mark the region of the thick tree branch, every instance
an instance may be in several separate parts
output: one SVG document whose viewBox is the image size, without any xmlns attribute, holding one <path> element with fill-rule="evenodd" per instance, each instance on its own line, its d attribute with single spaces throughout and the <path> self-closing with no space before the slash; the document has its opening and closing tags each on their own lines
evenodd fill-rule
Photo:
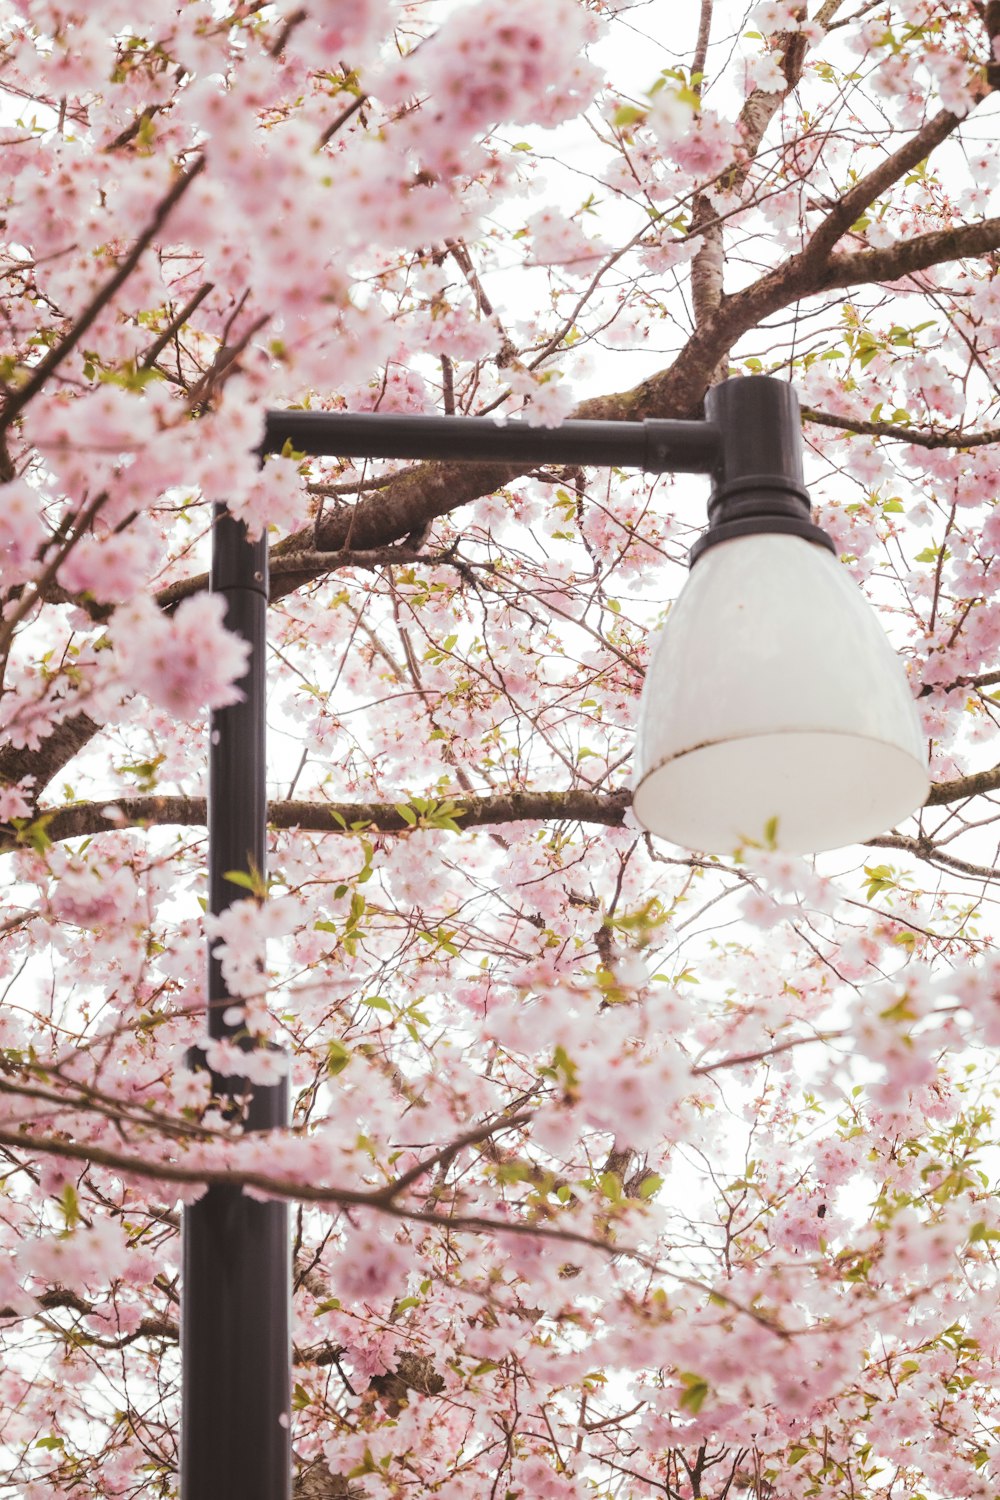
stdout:
<svg viewBox="0 0 1000 1500">
<path fill-rule="evenodd" d="M 933 265 L 986 254 L 1000 248 L 1000 218 L 991 218 L 950 230 L 931 232 L 884 248 L 830 255 L 826 261 L 814 264 L 801 253 L 741 291 L 725 298 L 717 313 L 703 328 L 696 330 L 673 365 L 617 398 L 623 416 L 689 416 L 697 414 L 709 377 L 723 350 L 732 347 L 738 338 L 770 316 L 797 301 L 835 289 L 862 284 L 896 282 Z"/>
<path fill-rule="evenodd" d="M 579 789 L 521 792 L 478 797 L 458 795 L 447 797 L 445 814 L 463 830 L 520 822 L 576 822 L 608 827 L 622 827 L 632 799 L 628 787 L 605 793 Z M 173 826 L 204 828 L 207 821 L 206 798 L 174 795 L 114 796 L 105 800 L 38 809 L 36 825 L 52 843 L 120 829 Z M 391 834 L 406 834 L 413 826 L 434 828 L 434 814 L 419 816 L 416 826 L 401 814 L 396 803 L 383 802 L 322 803 L 299 800 L 271 801 L 267 819 L 273 829 L 321 833 L 348 834 L 371 830 Z M 1000 789 L 1000 766 L 932 786 L 925 806 L 942 806 Z M 0 853 L 22 846 L 28 834 L 24 829 L 19 833 L 9 831 L 0 843 Z"/>
<path fill-rule="evenodd" d="M 930 806 L 940 806 L 991 792 L 1000 788 L 1000 765 L 981 772 L 974 773 L 932 786 L 925 805 Z"/>
<path fill-rule="evenodd" d="M 812 263 L 825 261 L 836 243 L 879 197 L 923 160 L 955 130 L 960 122 L 959 117 L 948 111 L 941 111 L 929 121 L 899 149 L 888 156 L 844 194 L 814 232 L 801 253 L 801 257 Z"/>
<path fill-rule="evenodd" d="M 0 751 L 0 779 L 8 783 L 15 783 L 28 776 L 34 777 L 34 792 L 38 795 L 70 761 L 100 732 L 101 726 L 85 713 L 79 713 L 63 721 L 37 748 L 5 746 Z"/>
<path fill-rule="evenodd" d="M 724 293 L 724 248 L 722 223 L 710 198 L 704 193 L 697 193 L 693 201 L 690 234 L 699 236 L 701 242 L 692 263 L 691 276 L 691 290 L 696 326 L 702 325 L 718 308 Z M 693 89 L 700 99 L 710 37 L 714 0 L 701 0 L 698 36 L 691 71 Z M 715 372 L 715 381 L 722 379 L 727 371 L 721 363 Z"/>
<path fill-rule="evenodd" d="M 882 248 L 835 254 L 830 257 L 811 291 L 821 292 L 857 284 L 895 282 L 938 264 L 985 255 L 1000 248 L 1000 218 L 994 217 L 952 229 L 932 232 Z"/>
<path fill-rule="evenodd" d="M 626 789 L 604 794 L 575 789 L 566 791 L 524 792 L 480 797 L 457 796 L 447 798 L 447 815 L 464 829 L 521 821 L 568 821 L 620 827 L 632 796 Z M 206 826 L 207 814 L 206 798 L 152 795 L 114 798 L 39 810 L 38 821 L 51 841 L 80 838 L 125 827 Z M 412 826 L 391 803 L 320 803 L 301 801 L 279 801 L 269 804 L 268 817 L 272 828 L 330 833 L 341 833 L 371 829 L 389 833 L 405 833 Z M 17 847 L 17 836 L 8 834 L 0 852 Z"/>
</svg>

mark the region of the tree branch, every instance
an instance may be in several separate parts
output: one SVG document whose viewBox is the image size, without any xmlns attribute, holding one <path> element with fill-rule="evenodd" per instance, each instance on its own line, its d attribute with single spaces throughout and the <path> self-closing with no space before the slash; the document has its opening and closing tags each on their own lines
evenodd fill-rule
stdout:
<svg viewBox="0 0 1000 1500">
<path fill-rule="evenodd" d="M 842 196 L 813 233 L 800 255 L 809 262 L 825 261 L 833 247 L 877 198 L 926 157 L 956 129 L 960 122 L 959 117 L 948 111 L 942 111 L 929 121 L 899 149 L 889 155 Z"/>
<path fill-rule="evenodd" d="M 33 370 L 26 383 L 8 397 L 0 414 L 0 433 L 6 430 L 24 407 L 41 389 L 55 370 L 77 345 L 83 336 L 132 273 L 143 253 L 154 239 L 174 207 L 205 166 L 205 158 L 201 157 L 178 177 L 158 206 L 145 230 L 140 234 L 113 274 L 94 296 L 64 337 Z"/>
<path fill-rule="evenodd" d="M 927 449 L 951 448 L 958 449 L 970 449 L 1000 442 L 1000 428 L 986 429 L 979 432 L 964 432 L 958 429 L 951 429 L 939 432 L 926 432 L 886 422 L 864 420 L 803 407 L 801 413 L 805 421 L 862 435 L 883 437 Z"/>
<path fill-rule="evenodd" d="M 445 794 L 436 805 L 463 830 L 520 822 L 576 822 L 608 827 L 622 827 L 632 800 L 628 787 L 604 793 L 577 788 L 565 790 L 527 791 L 478 796 Z M 135 795 L 38 809 L 35 823 L 52 843 L 123 829 L 171 826 L 202 828 L 208 823 L 206 798 L 175 795 Z M 434 813 L 418 814 L 416 825 L 402 816 L 397 807 L 406 805 L 401 797 L 399 803 L 381 802 L 324 803 L 301 800 L 270 801 L 267 820 L 272 829 L 322 833 L 349 834 L 373 830 L 389 834 L 404 834 L 414 827 L 435 828 Z M 1000 789 L 1000 766 L 932 786 L 924 806 L 941 806 Z M 24 846 L 26 831 L 9 830 L 0 836 L 0 854 Z"/>
<path fill-rule="evenodd" d="M 940 806 L 1000 789 L 1000 765 L 984 771 L 975 773 L 932 786 L 925 805 L 930 806 Z"/>
<path fill-rule="evenodd" d="M 621 826 L 632 796 L 627 789 L 602 794 L 575 788 L 567 791 L 517 792 L 480 797 L 458 796 L 446 798 L 447 814 L 464 829 L 521 821 L 575 821 L 606 826 Z M 125 827 L 207 826 L 206 798 L 152 795 L 119 797 L 38 810 L 37 821 L 51 842 L 84 837 Z M 373 829 L 388 833 L 406 833 L 412 826 L 391 803 L 321 803 L 302 801 L 277 801 L 269 804 L 268 817 L 271 828 L 340 834 Z M 18 834 L 8 832 L 0 847 L 0 853 L 20 846 Z M 420 817 L 416 826 L 435 826 Z"/>
<path fill-rule="evenodd" d="M 811 292 L 821 292 L 855 284 L 894 282 L 940 263 L 985 255 L 1000 248 L 1000 218 L 994 217 L 952 229 L 932 232 L 882 248 L 835 254 L 830 257 Z"/>
<path fill-rule="evenodd" d="M 864 282 L 892 282 L 945 261 L 986 254 L 1000 248 L 1000 217 L 928 234 L 886 248 L 831 255 L 824 264 L 810 264 L 800 254 L 741 291 L 724 298 L 718 310 L 691 337 L 672 365 L 630 390 L 587 399 L 574 410 L 573 418 L 602 420 L 640 420 L 646 417 L 687 418 L 698 415 L 713 370 L 739 337 L 763 319 L 804 297 Z M 390 477 L 382 489 L 351 506 L 324 516 L 319 527 L 310 526 L 278 543 L 272 553 L 280 568 L 272 582 L 271 597 L 274 601 L 328 572 L 325 567 L 294 569 L 291 560 L 305 553 L 340 553 L 346 550 L 377 551 L 422 530 L 435 519 L 506 486 L 528 471 L 526 464 L 425 463 Z M 97 727 L 80 715 L 60 727 L 38 752 L 0 750 L 0 779 L 11 782 L 33 772 L 39 790 L 77 753 Z M 201 574 L 169 589 L 169 604 L 206 589 L 208 578 Z"/>
<path fill-rule="evenodd" d="M 606 1241 L 578 1231 L 557 1229 L 527 1220 L 495 1218 L 477 1214 L 449 1213 L 404 1206 L 395 1201 L 395 1186 L 392 1182 L 376 1189 L 354 1189 L 296 1181 L 232 1167 L 187 1167 L 176 1161 L 154 1160 L 97 1145 L 31 1134 L 0 1128 L 0 1145 L 31 1154 L 50 1155 L 110 1169 L 132 1178 L 170 1182 L 181 1185 L 199 1185 L 246 1189 L 284 1201 L 305 1202 L 332 1207 L 362 1207 L 393 1217 L 431 1224 L 451 1232 L 462 1231 L 523 1235 L 601 1250 L 610 1256 L 639 1254 L 610 1240 Z"/>
<path fill-rule="evenodd" d="M 938 848 L 930 837 L 914 838 L 897 834 L 887 834 L 866 840 L 866 846 L 897 849 L 910 853 L 934 865 L 952 870 L 979 879 L 996 880 L 1000 875 L 1000 869 L 978 865 L 951 855 Z"/>
</svg>

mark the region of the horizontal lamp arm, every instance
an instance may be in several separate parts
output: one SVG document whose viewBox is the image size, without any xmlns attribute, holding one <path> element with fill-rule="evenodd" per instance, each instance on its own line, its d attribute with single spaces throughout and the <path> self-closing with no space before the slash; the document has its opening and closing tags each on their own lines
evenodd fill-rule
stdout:
<svg viewBox="0 0 1000 1500">
<path fill-rule="evenodd" d="M 293 450 L 320 457 L 497 462 L 636 468 L 655 473 L 672 472 L 712 473 L 719 464 L 722 441 L 720 428 L 711 422 L 650 419 L 639 422 L 571 419 L 556 427 L 535 426 L 523 421 L 496 422 L 490 418 L 382 413 L 355 413 L 288 410 L 267 412 L 261 454 L 280 453 L 288 442 Z"/>
</svg>

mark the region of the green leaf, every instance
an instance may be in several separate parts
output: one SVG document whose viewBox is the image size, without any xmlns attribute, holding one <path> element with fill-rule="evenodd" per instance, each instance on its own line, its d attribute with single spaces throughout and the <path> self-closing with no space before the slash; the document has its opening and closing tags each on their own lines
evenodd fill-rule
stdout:
<svg viewBox="0 0 1000 1500">
<path fill-rule="evenodd" d="M 697 1415 L 709 1393 L 710 1387 L 704 1379 L 690 1372 L 682 1372 L 680 1376 L 681 1381 L 685 1388 L 680 1398 L 680 1406 L 693 1415 Z"/>
<path fill-rule="evenodd" d="M 346 1477 L 349 1479 L 361 1477 L 371 1474 L 380 1472 L 370 1449 L 366 1447 L 362 1463 L 349 1471 Z"/>
<path fill-rule="evenodd" d="M 566 1087 L 572 1089 L 578 1081 L 578 1075 L 576 1067 L 569 1055 L 561 1045 L 556 1045 L 553 1056 L 553 1066 L 557 1073 L 561 1073 Z"/>
<path fill-rule="evenodd" d="M 157 772 L 164 762 L 166 757 L 162 754 L 145 760 L 122 764 L 114 768 L 121 774 L 131 776 L 138 782 L 138 790 L 145 792 L 153 792 L 157 785 Z"/>
<path fill-rule="evenodd" d="M 613 117 L 613 124 L 617 127 L 627 127 L 641 121 L 645 120 L 647 111 L 631 105 L 620 105 Z"/>
<path fill-rule="evenodd" d="M 80 1220 L 78 1196 L 74 1185 L 68 1182 L 64 1187 L 57 1200 L 64 1217 L 67 1228 L 73 1228 Z"/>
<path fill-rule="evenodd" d="M 327 1046 L 327 1071 L 332 1076 L 336 1076 L 344 1070 L 350 1063 L 352 1056 L 350 1049 L 337 1039 L 329 1039 Z"/>
<path fill-rule="evenodd" d="M 599 1184 L 603 1195 L 613 1202 L 620 1202 L 623 1196 L 621 1180 L 617 1174 L 609 1171 L 601 1174 Z"/>
<path fill-rule="evenodd" d="M 417 814 L 407 804 L 397 803 L 393 805 L 398 814 L 409 827 L 414 827 L 418 822 Z"/>
<path fill-rule="evenodd" d="M 893 869 L 886 865 L 866 866 L 864 868 L 864 873 L 867 883 L 866 900 L 871 901 L 885 890 L 893 889 L 897 884 Z"/>
<path fill-rule="evenodd" d="M 44 853 L 52 846 L 52 842 L 47 833 L 47 825 L 55 814 L 47 813 L 32 821 L 21 818 L 15 818 L 10 821 L 16 831 L 18 842 L 27 845 L 38 853 Z"/>
</svg>

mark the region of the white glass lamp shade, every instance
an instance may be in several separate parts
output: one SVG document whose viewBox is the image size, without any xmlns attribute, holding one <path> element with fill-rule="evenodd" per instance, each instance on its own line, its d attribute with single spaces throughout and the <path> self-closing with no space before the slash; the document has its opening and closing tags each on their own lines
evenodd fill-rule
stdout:
<svg viewBox="0 0 1000 1500">
<path fill-rule="evenodd" d="M 904 672 L 873 610 L 839 561 L 827 549 L 793 535 L 763 533 L 722 542 L 707 549 L 696 563 L 658 641 L 647 674 L 638 723 L 633 808 L 637 820 L 650 831 L 694 851 L 729 853 L 750 841 L 791 852 L 810 853 L 858 842 L 888 829 L 923 803 L 930 787 L 921 727 Z"/>
</svg>

